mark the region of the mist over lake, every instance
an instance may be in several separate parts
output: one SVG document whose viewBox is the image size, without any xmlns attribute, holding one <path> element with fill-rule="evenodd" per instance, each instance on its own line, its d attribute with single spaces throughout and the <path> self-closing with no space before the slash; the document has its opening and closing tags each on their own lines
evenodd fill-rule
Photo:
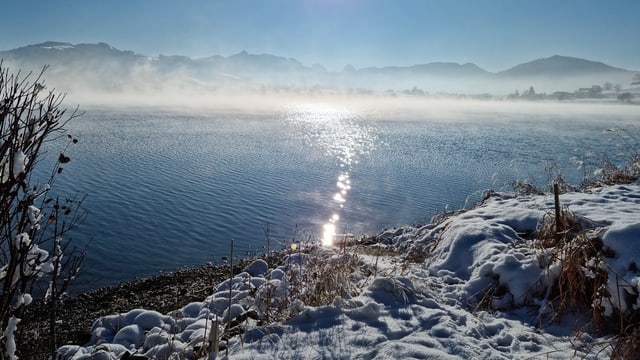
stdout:
<svg viewBox="0 0 640 360">
<path fill-rule="evenodd" d="M 88 108 L 85 115 L 68 124 L 69 132 L 81 140 L 69 153 L 72 161 L 57 181 L 55 190 L 66 196 L 87 195 L 84 205 L 89 212 L 87 220 L 70 235 L 81 242 L 91 240 L 78 287 L 87 289 L 209 262 L 220 264 L 229 252 L 230 241 L 234 239 L 237 257 L 266 252 L 266 228 L 272 250 L 295 241 L 321 241 L 328 225 L 337 233 L 351 233 L 358 237 L 405 224 L 426 223 L 439 212 L 472 206 L 486 189 L 510 189 L 514 180 L 524 180 L 543 187 L 555 173 L 546 171 L 554 163 L 568 181 L 577 184 L 599 164 L 605 155 L 614 160 L 625 144 L 604 129 L 614 127 L 626 128 L 634 135 L 637 118 L 637 108 L 613 105 L 460 103 L 378 110 L 310 101 L 268 111 L 162 110 L 155 108 Z M 577 162 L 585 160 L 585 166 L 579 169 Z"/>
</svg>

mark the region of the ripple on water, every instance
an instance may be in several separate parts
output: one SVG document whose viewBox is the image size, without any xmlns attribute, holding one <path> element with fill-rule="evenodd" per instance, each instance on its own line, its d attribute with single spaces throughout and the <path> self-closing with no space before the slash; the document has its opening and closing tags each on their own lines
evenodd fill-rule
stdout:
<svg viewBox="0 0 640 360">
<path fill-rule="evenodd" d="M 238 254 L 263 250 L 266 245 L 264 230 L 267 223 L 274 246 L 282 246 L 296 237 L 320 239 L 325 224 L 333 224 L 336 232 L 374 233 L 383 228 L 412 223 L 425 223 L 435 212 L 463 207 L 466 201 L 487 188 L 502 188 L 515 179 L 541 180 L 545 159 L 568 165 L 575 148 L 584 148 L 579 139 L 570 136 L 576 123 L 560 123 L 542 119 L 533 129 L 530 120 L 518 122 L 526 115 L 514 115 L 507 132 L 504 121 L 433 121 L 373 120 L 343 109 L 307 106 L 282 114 L 263 115 L 213 114 L 92 110 L 69 125 L 70 131 L 81 140 L 72 151 L 72 161 L 53 189 L 66 194 L 85 193 L 89 218 L 72 236 L 79 239 L 92 239 L 83 276 L 97 286 L 211 261 L 219 263 L 228 253 L 229 241 L 234 238 Z M 612 126 L 610 118 L 607 123 L 589 122 L 580 127 L 581 137 L 591 139 L 590 148 L 595 149 L 603 127 Z"/>
</svg>

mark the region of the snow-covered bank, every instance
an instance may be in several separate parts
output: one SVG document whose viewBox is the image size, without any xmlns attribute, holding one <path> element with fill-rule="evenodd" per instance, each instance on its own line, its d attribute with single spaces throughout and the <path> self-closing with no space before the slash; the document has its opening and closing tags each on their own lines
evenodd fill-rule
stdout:
<svg viewBox="0 0 640 360">
<path fill-rule="evenodd" d="M 509 194 L 496 194 L 476 208 L 447 218 L 437 224 L 388 230 L 377 236 L 378 246 L 358 246 L 346 249 L 296 248 L 274 269 L 259 259 L 233 278 L 215 286 L 210 296 L 166 314 L 140 309 L 100 318 L 94 322 L 91 342 L 83 346 L 67 345 L 59 349 L 60 359 L 120 358 L 128 352 L 160 359 L 202 359 L 225 355 L 235 359 L 306 358 L 376 359 L 397 358 L 480 358 L 490 359 L 527 358 L 608 357 L 613 350 L 610 342 L 612 335 L 597 335 L 588 312 L 561 312 L 563 299 L 557 297 L 558 279 L 562 279 L 569 252 L 557 253 L 556 249 L 536 244 L 537 236 L 554 205 L 551 195 L 515 197 Z M 588 279 L 606 275 L 600 288 L 594 289 L 593 307 L 605 317 L 623 315 L 639 308 L 640 274 L 637 264 L 640 254 L 640 184 L 596 188 L 586 192 L 563 194 L 561 199 L 584 229 L 585 240 L 597 239 L 606 256 L 595 256 L 580 267 L 579 271 Z M 225 334 L 228 318 L 234 326 L 229 340 Z"/>
</svg>

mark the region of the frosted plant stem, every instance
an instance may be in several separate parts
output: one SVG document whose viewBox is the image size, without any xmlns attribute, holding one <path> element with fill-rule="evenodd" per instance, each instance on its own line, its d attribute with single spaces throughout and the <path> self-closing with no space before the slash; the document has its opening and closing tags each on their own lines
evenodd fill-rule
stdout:
<svg viewBox="0 0 640 360">
<path fill-rule="evenodd" d="M 231 332 L 230 326 L 231 322 L 231 314 L 232 296 L 233 274 L 234 276 L 233 265 L 234 240 L 232 238 L 231 242 L 230 257 L 230 271 L 229 286 L 228 307 L 227 311 L 228 315 L 227 320 L 227 335 L 228 339 L 227 340 L 226 354 L 228 357 L 228 352 L 229 344 L 228 344 Z"/>
</svg>

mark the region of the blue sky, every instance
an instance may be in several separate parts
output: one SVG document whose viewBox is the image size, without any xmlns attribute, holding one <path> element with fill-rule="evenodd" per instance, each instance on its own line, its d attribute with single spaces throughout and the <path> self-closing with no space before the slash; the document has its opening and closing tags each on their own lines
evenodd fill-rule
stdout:
<svg viewBox="0 0 640 360">
<path fill-rule="evenodd" d="M 472 62 L 490 71 L 504 70 L 519 63 L 557 54 L 586 58 L 633 70 L 640 70 L 640 1 L 636 0 L 440 0 L 203 0 L 3 0 L 0 15 L 0 51 L 50 40 L 78 43 L 105 42 L 117 48 L 147 55 L 184 55 L 198 58 L 217 54 L 227 56 L 245 50 L 251 53 L 267 53 L 296 58 L 306 65 L 319 63 L 331 70 L 340 70 L 346 63 L 358 67 L 392 65 L 410 65 L 437 61 Z"/>
</svg>

